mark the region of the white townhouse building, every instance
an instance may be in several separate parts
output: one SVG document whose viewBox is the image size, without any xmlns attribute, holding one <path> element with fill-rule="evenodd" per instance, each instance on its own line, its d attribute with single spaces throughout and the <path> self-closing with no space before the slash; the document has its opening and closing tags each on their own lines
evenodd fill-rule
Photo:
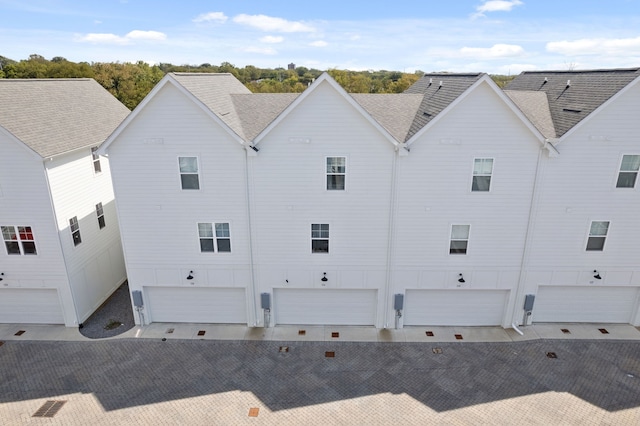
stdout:
<svg viewBox="0 0 640 426">
<path fill-rule="evenodd" d="M 535 300 L 529 322 L 583 322 L 640 324 L 639 300 L 640 292 L 640 185 L 638 178 L 640 162 L 640 68 L 552 72 L 547 71 L 525 72 L 515 78 L 507 87 L 506 92 L 531 118 L 558 153 L 544 161 L 538 174 L 530 237 L 527 243 L 520 294 L 534 294 Z"/>
<path fill-rule="evenodd" d="M 0 117 L 0 224 L 3 246 L 0 251 L 0 323 L 37 323 L 79 326 L 126 280 L 117 216 L 107 158 L 97 155 L 97 148 L 130 111 L 92 79 L 34 79 L 28 80 L 0 79 L 0 99 L 2 106 Z"/>
<path fill-rule="evenodd" d="M 554 94 L 518 85 L 526 73 L 516 79 L 508 91 L 501 91 L 487 74 L 427 74 L 404 94 L 348 94 L 326 73 L 301 94 L 252 94 L 230 74 L 175 74 L 168 74 L 98 150 L 110 158 L 132 300 L 140 312 L 137 322 L 237 323 L 252 326 L 287 324 L 366 325 L 384 328 L 425 325 L 491 325 L 509 327 L 523 323 L 525 298 L 535 300 L 529 321 L 568 321 L 572 316 L 550 316 L 558 302 L 567 313 L 573 308 L 568 298 L 600 297 L 597 288 L 621 292 L 619 300 L 635 297 L 627 306 L 628 317 L 608 317 L 593 307 L 579 321 L 638 323 L 637 268 L 633 262 L 631 213 L 609 211 L 612 198 L 633 198 L 637 170 L 631 122 L 620 127 L 633 113 L 632 77 L 608 91 L 582 122 L 569 123 L 563 136 L 555 117 Z M 603 152 L 584 150 L 585 143 L 562 139 L 578 137 L 578 127 L 592 123 L 590 143 L 611 148 L 613 139 L 625 140 L 605 172 L 602 168 Z M 583 185 L 571 177 L 586 175 L 593 179 L 606 173 L 610 185 L 597 195 L 608 201 L 590 207 L 597 180 Z M 569 234 L 555 203 L 560 200 L 565 218 L 582 216 L 570 226 L 584 228 L 579 235 Z M 618 228 L 628 252 L 622 262 L 612 233 Z M 597 121 L 599 109 L 618 102 L 622 106 Z M 599 272 L 604 279 L 596 284 L 579 281 Z M 575 160 L 566 146 L 573 146 L 582 158 Z M 595 249 L 606 230 L 604 250 Z M 574 254 L 566 250 L 569 243 L 581 248 Z"/>
</svg>

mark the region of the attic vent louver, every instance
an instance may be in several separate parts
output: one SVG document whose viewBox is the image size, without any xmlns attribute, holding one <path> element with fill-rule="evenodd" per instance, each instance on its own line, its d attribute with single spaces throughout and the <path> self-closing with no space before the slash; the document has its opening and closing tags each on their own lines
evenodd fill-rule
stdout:
<svg viewBox="0 0 640 426">
<path fill-rule="evenodd" d="M 576 113 L 580 113 L 581 111 L 580 109 L 568 108 L 563 108 L 563 111 L 566 112 Z"/>
</svg>

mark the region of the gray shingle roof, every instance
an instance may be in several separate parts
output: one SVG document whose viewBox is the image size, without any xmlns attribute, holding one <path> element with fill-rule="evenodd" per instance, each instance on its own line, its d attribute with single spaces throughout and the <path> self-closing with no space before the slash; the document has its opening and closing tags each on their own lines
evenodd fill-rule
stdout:
<svg viewBox="0 0 640 426">
<path fill-rule="evenodd" d="M 556 138 L 556 134 L 548 103 L 546 94 L 544 92 L 528 91 L 520 91 L 504 90 L 504 92 L 518 107 L 540 132 L 546 138 Z"/>
<path fill-rule="evenodd" d="M 238 115 L 243 134 L 246 140 L 251 141 L 255 139 L 261 131 L 265 129 L 274 119 L 300 95 L 299 93 L 266 93 L 262 94 L 238 94 L 230 95 Z"/>
<path fill-rule="evenodd" d="M 416 114 L 422 102 L 423 95 L 419 94 L 355 94 L 350 94 L 358 104 L 364 109 L 399 142 L 403 142 L 410 130 Z"/>
<path fill-rule="evenodd" d="M 422 77 L 408 89 L 403 93 L 412 94 L 423 94 L 423 101 L 413 119 L 413 122 L 406 138 L 407 140 L 411 137 L 426 125 L 472 85 L 485 75 L 484 73 L 458 74 L 438 73 L 426 74 Z"/>
<path fill-rule="evenodd" d="M 557 136 L 560 137 L 636 78 L 640 75 L 640 68 L 626 69 L 591 70 L 579 71 L 540 71 L 524 72 L 519 75 L 506 86 L 505 91 L 537 91 L 546 93 L 551 115 Z"/>
<path fill-rule="evenodd" d="M 0 101 L 2 108 L 0 115 L 0 125 L 37 153 L 44 158 L 87 147 L 100 145 L 129 113 L 128 109 L 93 79 L 0 79 Z"/>
<path fill-rule="evenodd" d="M 250 90 L 246 87 L 230 73 L 171 73 L 170 75 L 181 85 L 198 99 L 208 108 L 221 119 L 238 135 L 242 138 L 246 139 L 242 125 L 241 119 L 232 100 L 231 95 L 236 94 L 251 94 Z"/>
</svg>

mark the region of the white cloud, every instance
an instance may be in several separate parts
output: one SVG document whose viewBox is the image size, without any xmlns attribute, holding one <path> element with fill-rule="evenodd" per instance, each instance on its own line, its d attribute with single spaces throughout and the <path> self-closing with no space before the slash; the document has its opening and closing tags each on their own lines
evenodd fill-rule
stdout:
<svg viewBox="0 0 640 426">
<path fill-rule="evenodd" d="M 325 47 L 329 44 L 327 42 L 322 40 L 320 40 L 312 42 L 308 45 L 315 47 Z"/>
<path fill-rule="evenodd" d="M 265 36 L 259 39 L 259 40 L 264 43 L 280 43 L 284 41 L 284 38 L 280 36 Z"/>
<path fill-rule="evenodd" d="M 615 54 L 626 54 L 624 55 L 640 54 L 640 37 L 634 38 L 618 39 L 596 38 L 588 38 L 571 41 L 564 41 L 550 42 L 546 44 L 546 50 L 553 53 L 572 56 L 577 55 L 599 55 L 604 54 L 608 55 Z"/>
<path fill-rule="evenodd" d="M 166 34 L 155 31 L 149 31 L 133 30 L 124 36 L 124 37 L 109 33 L 91 33 L 84 35 L 80 35 L 76 36 L 76 41 L 98 44 L 127 45 L 130 44 L 134 41 L 162 41 L 167 38 Z"/>
<path fill-rule="evenodd" d="M 246 25 L 260 30 L 267 31 L 290 33 L 299 32 L 314 32 L 316 29 L 302 22 L 290 21 L 280 18 L 263 15 L 251 15 L 241 14 L 234 17 L 233 20 L 236 23 Z"/>
<path fill-rule="evenodd" d="M 472 57 L 480 59 L 488 59 L 520 56 L 524 53 L 524 49 L 518 45 L 496 44 L 489 48 L 482 48 L 464 47 L 459 50 L 461 54 L 466 57 Z"/>
<path fill-rule="evenodd" d="M 511 11 L 514 7 L 519 6 L 525 4 L 520 0 L 489 0 L 480 5 L 476 7 L 476 12 L 472 17 L 478 17 L 485 16 L 485 13 L 490 12 L 507 12 Z"/>
<path fill-rule="evenodd" d="M 278 52 L 274 49 L 270 47 L 259 47 L 251 46 L 253 47 L 249 47 L 242 49 L 243 52 L 250 53 L 254 53 L 268 55 L 276 55 Z"/>
<path fill-rule="evenodd" d="M 134 30 L 130 32 L 125 36 L 126 39 L 137 40 L 162 41 L 167 38 L 166 34 L 156 31 L 148 31 Z"/>
<path fill-rule="evenodd" d="M 217 23 L 225 23 L 228 18 L 223 12 L 210 12 L 208 13 L 204 13 L 199 15 L 195 18 L 193 20 L 194 23 L 212 22 Z"/>
</svg>

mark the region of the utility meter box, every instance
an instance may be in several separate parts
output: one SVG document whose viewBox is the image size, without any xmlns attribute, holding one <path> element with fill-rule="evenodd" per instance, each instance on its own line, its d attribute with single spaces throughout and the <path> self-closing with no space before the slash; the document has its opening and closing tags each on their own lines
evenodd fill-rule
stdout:
<svg viewBox="0 0 640 426">
<path fill-rule="evenodd" d="M 403 308 L 404 298 L 404 294 L 395 294 L 394 297 L 394 308 L 396 311 L 404 309 Z"/>
<path fill-rule="evenodd" d="M 524 310 L 528 312 L 532 311 L 533 309 L 534 302 L 535 298 L 535 295 L 531 294 L 529 294 L 525 296 L 524 306 Z"/>
<path fill-rule="evenodd" d="M 266 310 L 271 308 L 270 299 L 270 293 L 261 293 L 261 308 Z"/>
</svg>

